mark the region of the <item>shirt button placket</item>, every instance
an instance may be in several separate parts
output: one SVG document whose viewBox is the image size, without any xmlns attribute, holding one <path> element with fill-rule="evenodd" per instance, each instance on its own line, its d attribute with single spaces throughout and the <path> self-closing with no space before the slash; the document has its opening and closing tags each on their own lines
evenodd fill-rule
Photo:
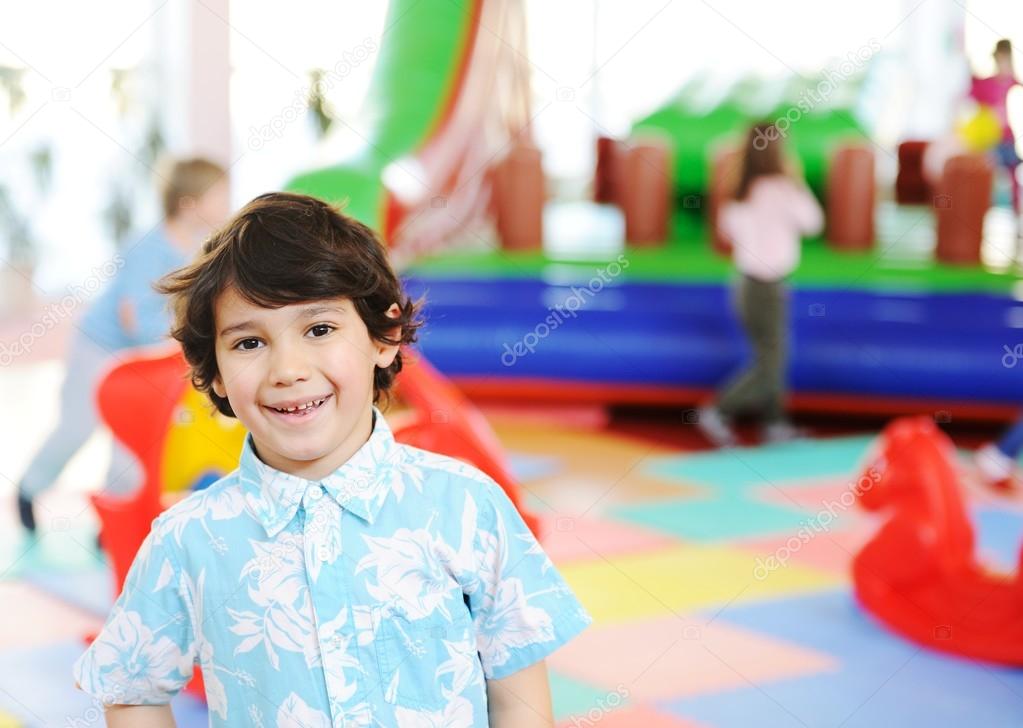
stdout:
<svg viewBox="0 0 1023 728">
<path fill-rule="evenodd" d="M 319 577 L 315 582 L 309 578 L 310 598 L 313 606 L 316 635 L 320 641 L 320 652 L 324 659 L 325 687 L 332 705 L 338 705 L 335 701 L 337 686 L 332 683 L 328 676 L 336 670 L 328 661 L 336 659 L 337 652 L 345 642 L 343 634 L 321 635 L 319 631 L 320 625 L 332 621 L 347 608 L 344 581 L 340 574 L 326 573 L 331 567 L 326 565 L 331 557 L 331 549 L 326 545 L 332 541 L 327 534 L 340 529 L 342 513 L 325 502 L 329 497 L 322 486 L 317 486 L 308 493 L 305 537 L 313 548 L 306 548 L 307 557 L 320 562 Z M 342 714 L 331 715 L 333 727 L 338 728 L 349 725 Z M 352 633 L 350 644 L 354 644 L 354 629 L 350 614 L 342 629 Z M 357 679 L 352 669 L 344 669 L 345 679 L 350 682 Z M 350 702 L 358 702 L 361 688 L 355 695 Z M 307 564 L 308 572 L 313 564 Z"/>
</svg>

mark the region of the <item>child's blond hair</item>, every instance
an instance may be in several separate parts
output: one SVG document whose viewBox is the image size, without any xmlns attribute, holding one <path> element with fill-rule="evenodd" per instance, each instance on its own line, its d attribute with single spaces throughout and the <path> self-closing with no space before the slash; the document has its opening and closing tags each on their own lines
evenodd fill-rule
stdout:
<svg viewBox="0 0 1023 728">
<path fill-rule="evenodd" d="M 181 159 L 166 159 L 161 162 L 158 172 L 158 178 L 160 182 L 160 197 L 165 217 L 172 218 L 193 203 L 220 180 L 226 177 L 226 170 L 219 164 L 203 157 L 193 157 Z"/>
</svg>

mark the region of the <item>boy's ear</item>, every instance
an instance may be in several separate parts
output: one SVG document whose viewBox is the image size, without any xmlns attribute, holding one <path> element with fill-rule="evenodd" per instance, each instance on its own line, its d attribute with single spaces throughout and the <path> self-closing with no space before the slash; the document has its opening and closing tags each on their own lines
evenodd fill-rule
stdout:
<svg viewBox="0 0 1023 728">
<path fill-rule="evenodd" d="M 221 398 L 227 399 L 226 390 L 220 375 L 218 373 L 211 382 L 211 388 L 216 395 Z"/>
<path fill-rule="evenodd" d="M 392 363 L 398 352 L 400 344 L 391 344 L 378 340 L 373 340 L 377 350 L 376 366 L 382 368 L 387 368 Z M 400 340 L 401 336 L 401 326 L 396 326 L 386 332 L 386 337 L 392 340 Z M 397 303 L 392 303 L 386 313 L 389 318 L 399 318 L 401 311 Z"/>
</svg>

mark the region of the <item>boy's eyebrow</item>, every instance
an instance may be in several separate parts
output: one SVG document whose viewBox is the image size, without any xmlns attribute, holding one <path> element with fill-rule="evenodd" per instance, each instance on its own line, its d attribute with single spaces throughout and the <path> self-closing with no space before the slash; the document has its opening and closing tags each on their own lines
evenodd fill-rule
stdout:
<svg viewBox="0 0 1023 728">
<path fill-rule="evenodd" d="M 302 310 L 300 316 L 310 318 L 318 316 L 322 314 L 331 312 L 343 314 L 346 313 L 344 307 L 340 305 L 313 305 Z M 240 330 L 251 329 L 257 327 L 256 323 L 250 320 L 248 320 L 226 327 L 219 332 L 219 336 L 223 337 Z"/>
<path fill-rule="evenodd" d="M 329 312 L 344 314 L 346 309 L 341 305 L 313 305 L 302 310 L 302 315 L 308 318 L 314 317 Z"/>
<path fill-rule="evenodd" d="M 240 330 L 251 329 L 257 327 L 253 321 L 245 321 L 226 327 L 219 332 L 219 336 L 223 337 Z"/>
</svg>

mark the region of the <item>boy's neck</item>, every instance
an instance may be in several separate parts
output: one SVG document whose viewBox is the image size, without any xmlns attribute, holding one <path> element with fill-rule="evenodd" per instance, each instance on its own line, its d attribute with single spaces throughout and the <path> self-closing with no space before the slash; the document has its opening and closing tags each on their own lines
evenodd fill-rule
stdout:
<svg viewBox="0 0 1023 728">
<path fill-rule="evenodd" d="M 195 249 L 195 231 L 183 220 L 179 217 L 171 217 L 166 220 L 164 227 L 166 235 L 173 247 L 186 254 L 190 254 Z"/>
</svg>

